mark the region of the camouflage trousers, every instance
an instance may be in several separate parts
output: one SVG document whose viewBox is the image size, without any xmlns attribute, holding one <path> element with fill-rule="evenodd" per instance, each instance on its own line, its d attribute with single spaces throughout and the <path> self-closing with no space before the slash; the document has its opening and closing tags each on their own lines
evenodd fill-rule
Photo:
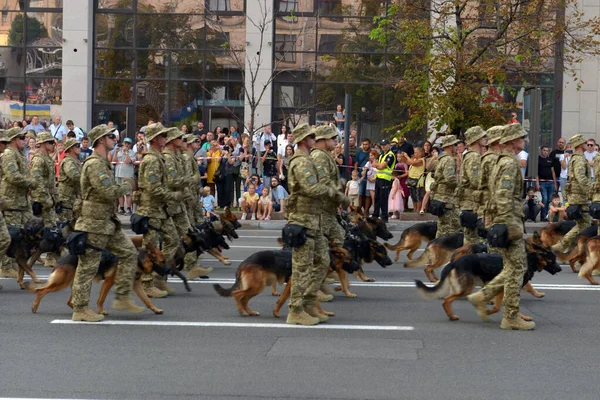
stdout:
<svg viewBox="0 0 600 400">
<path fill-rule="evenodd" d="M 4 211 L 4 221 L 6 226 L 12 225 L 15 226 L 23 227 L 33 216 L 30 210 L 22 212 L 10 211 Z M 2 261 L 2 272 L 16 271 L 17 267 L 16 264 L 12 258 L 8 257 L 3 254 Z M 9 239 L 9 245 L 10 243 L 10 237 Z"/>
<path fill-rule="evenodd" d="M 327 273 L 330 261 L 328 251 L 327 240 L 321 231 L 307 229 L 307 235 L 311 236 L 303 246 L 292 249 L 292 283 L 289 307 L 290 311 L 295 312 L 302 312 L 304 306 L 310 306 L 315 304 L 317 292 Z"/>
<path fill-rule="evenodd" d="M 55 226 L 58 220 L 54 207 L 47 208 L 44 206 L 41 217 L 44 223 L 44 226 L 47 227 Z M 51 268 L 55 266 L 57 261 L 60 256 L 60 253 L 47 253 L 45 260 L 45 266 Z"/>
<path fill-rule="evenodd" d="M 345 237 L 346 232 L 345 231 L 338 221 L 335 213 L 328 213 L 324 212 L 322 215 L 322 228 L 323 234 L 329 242 L 331 242 L 337 247 L 342 247 Z"/>
<path fill-rule="evenodd" d="M 75 215 L 73 202 L 71 201 L 62 201 L 63 206 L 62 207 L 61 212 L 58 216 L 58 220 L 62 222 L 67 222 L 71 224 L 71 226 L 75 226 L 76 215 Z"/>
<path fill-rule="evenodd" d="M 116 299 L 127 299 L 131 294 L 134 284 L 137 262 L 137 252 L 135 247 L 130 238 L 124 233 L 122 229 L 117 229 L 113 235 L 107 235 L 92 233 L 87 233 L 87 243 L 101 249 L 105 249 L 116 255 L 119 259 L 116 275 Z M 101 256 L 101 252 L 88 248 L 85 254 L 79 257 L 79 263 L 75 275 L 72 288 L 72 301 L 74 311 L 80 311 L 89 305 L 92 281 L 98 270 Z"/>
<path fill-rule="evenodd" d="M 526 257 L 524 239 L 518 239 L 505 249 L 498 249 L 503 258 L 503 268 L 502 272 L 486 285 L 482 290 L 486 301 L 492 300 L 495 296 L 504 291 L 504 311 L 503 316 L 507 319 L 513 319 L 517 317 L 519 312 L 520 293 L 523 283 L 523 279 L 526 269 Z"/>
<path fill-rule="evenodd" d="M 478 230 L 464 227 L 462 228 L 464 235 L 464 245 L 476 243 L 479 243 L 483 241 L 481 237 L 480 238 L 476 231 Z"/>
<path fill-rule="evenodd" d="M 190 227 L 189 218 L 185 208 L 183 208 L 183 212 L 177 214 L 172 216 L 172 219 L 175 226 L 178 234 L 178 238 L 180 238 L 187 234 Z M 191 270 L 192 268 L 196 266 L 197 257 L 195 252 L 191 252 L 186 254 L 184 258 L 184 269 L 187 271 Z"/>
<path fill-rule="evenodd" d="M 193 227 L 198 223 L 199 219 L 199 215 L 201 214 L 201 210 L 198 206 L 199 204 L 196 198 L 194 202 L 194 200 L 186 202 L 186 210 L 190 225 Z"/>
<path fill-rule="evenodd" d="M 591 226 L 591 217 L 588 212 L 584 212 L 583 218 L 576 220 L 576 225 L 571 229 L 567 233 L 557 245 L 562 252 L 567 252 L 575 246 L 576 236 L 584 229 Z"/>
<path fill-rule="evenodd" d="M 444 235 L 458 232 L 461 228 L 458 213 L 456 209 L 446 209 L 442 216 L 438 217 L 437 222 L 437 229 L 436 238 Z"/>
<path fill-rule="evenodd" d="M 154 229 L 149 229 L 147 233 L 144 235 L 143 244 L 151 243 L 158 247 L 160 246 L 159 236 L 163 238 L 162 251 L 168 263 L 172 261 L 179 244 L 179 238 L 177 230 L 172 220 L 169 216 L 167 219 L 163 219 L 149 218 L 149 225 L 161 231 L 162 232 L 158 232 Z M 141 279 L 143 285 L 146 289 L 151 287 L 154 277 L 158 278 L 158 274 L 154 273 L 150 274 L 143 274 Z"/>
</svg>

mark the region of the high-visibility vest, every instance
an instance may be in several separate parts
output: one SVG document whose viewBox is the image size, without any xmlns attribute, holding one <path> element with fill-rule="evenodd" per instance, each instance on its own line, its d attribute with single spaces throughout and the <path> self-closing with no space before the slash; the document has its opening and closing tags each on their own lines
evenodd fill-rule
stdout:
<svg viewBox="0 0 600 400">
<path fill-rule="evenodd" d="M 388 153 L 383 154 L 379 157 L 378 162 L 381 163 L 385 160 L 386 157 L 391 154 L 393 157 L 393 161 L 392 166 L 387 165 L 384 169 L 377 169 L 376 176 L 376 178 L 391 181 L 393 168 L 395 167 L 396 162 L 396 158 L 393 152 L 391 151 L 386 152 Z"/>
</svg>

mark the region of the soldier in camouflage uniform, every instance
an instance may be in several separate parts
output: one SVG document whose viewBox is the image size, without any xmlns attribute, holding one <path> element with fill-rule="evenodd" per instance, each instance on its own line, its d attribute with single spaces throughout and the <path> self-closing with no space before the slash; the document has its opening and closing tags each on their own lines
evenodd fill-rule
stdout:
<svg viewBox="0 0 600 400">
<path fill-rule="evenodd" d="M 31 191 L 31 200 L 40 204 L 42 211 L 41 217 L 46 227 L 55 226 L 58 220 L 56 215 L 55 208 L 58 202 L 58 194 L 56 186 L 55 171 L 56 171 L 53 159 L 49 155 L 54 153 L 55 145 L 55 138 L 48 132 L 42 132 L 37 135 L 36 145 L 38 148 L 31 160 L 31 177 L 37 181 L 37 188 Z M 59 256 L 59 253 L 50 253 L 46 255 L 45 266 L 53 268 Z"/>
<path fill-rule="evenodd" d="M 456 172 L 456 161 L 454 157 L 456 149 L 456 144 L 459 142 L 454 135 L 443 136 L 442 142 L 443 154 L 438 159 L 434 173 L 434 182 L 431 186 L 431 199 L 445 203 L 445 209 L 443 215 L 438 217 L 436 238 L 448 234 L 455 233 L 460 230 L 459 217 L 455 205 L 455 192 L 458 182 Z"/>
<path fill-rule="evenodd" d="M 1 212 L 4 209 L 5 205 L 4 199 L 0 197 L 0 262 L 5 258 L 7 250 L 10 244 L 11 240 L 7 227 L 5 220 Z M 0 154 L 4 153 L 6 149 L 9 142 L 8 137 L 4 130 L 0 130 Z M 2 288 L 0 285 L 0 289 Z"/>
<path fill-rule="evenodd" d="M 518 160 L 516 155 L 524 149 L 526 132 L 519 124 L 510 124 L 506 129 L 500 142 L 506 146 L 493 169 L 490 180 L 491 188 L 491 200 L 494 211 L 492 224 L 504 225 L 508 228 L 510 244 L 507 248 L 498 249 L 503 258 L 503 268 L 502 272 L 477 293 L 468 296 L 469 301 L 474 305 L 479 316 L 485 321 L 489 318 L 486 312 L 488 302 L 504 290 L 504 312 L 500 328 L 510 330 L 531 330 L 535 328 L 535 323 L 523 320 L 519 314 L 520 292 L 523 282 L 523 277 L 526 270 L 526 257 L 523 236 L 523 226 L 522 193 L 523 181 Z"/>
<path fill-rule="evenodd" d="M 186 167 L 186 173 L 192 177 L 193 184 L 186 189 L 185 196 L 185 201 L 187 213 L 190 220 L 190 225 L 195 226 L 202 218 L 201 208 L 199 203 L 200 195 L 200 186 L 201 178 L 197 162 L 194 156 L 195 152 L 199 149 L 200 145 L 199 139 L 194 134 L 188 134 L 183 137 L 184 144 L 183 142 L 182 156 Z"/>
<path fill-rule="evenodd" d="M 315 142 L 315 134 L 308 124 L 302 124 L 294 129 L 294 145 L 298 144 L 296 153 L 290 160 L 288 170 L 288 186 L 291 192 L 286 205 L 288 213 L 288 223 L 301 226 L 307 229 L 307 240 L 305 244 L 292 250 L 292 286 L 289 306 L 290 310 L 287 320 L 287 324 L 313 325 L 327 320 L 327 316 L 319 312 L 317 306 L 317 291 L 324 278 L 329 264 L 328 245 L 322 230 L 321 219 L 322 211 L 318 204 L 325 199 L 341 203 L 346 208 L 349 203 L 348 198 L 341 193 L 338 187 L 333 187 L 319 182 L 317 169 L 311 160 L 309 153 Z"/>
<path fill-rule="evenodd" d="M 81 201 L 81 190 L 80 186 L 81 170 L 82 166 L 78 159 L 80 152 L 80 144 L 73 138 L 69 138 L 65 143 L 65 150 L 66 155 L 62 161 L 59 168 L 58 189 L 58 193 L 61 211 L 59 219 L 64 222 L 69 222 L 73 227 L 77 216 L 74 215 L 74 209 L 75 203 Z"/>
<path fill-rule="evenodd" d="M 4 200 L 5 205 L 4 212 L 4 218 L 7 225 L 11 225 L 23 227 L 26 222 L 30 220 L 32 216 L 31 208 L 28 193 L 37 187 L 37 182 L 31 178 L 28 163 L 23 151 L 25 144 L 25 135 L 20 128 L 12 128 L 6 131 L 9 143 L 2 157 L 2 182 L 0 186 L 0 195 Z M 16 268 L 11 258 L 5 257 L 3 261 L 2 274 L 5 277 L 17 277 Z"/>
<path fill-rule="evenodd" d="M 134 313 L 141 313 L 145 309 L 136 305 L 131 298 L 137 263 L 137 251 L 131 240 L 123 231 L 116 215 L 118 198 L 130 192 L 133 182 L 128 178 L 124 184 L 117 184 L 114 175 L 111 164 L 108 160 L 108 154 L 115 146 L 117 139 L 114 128 L 110 128 L 106 125 L 98 125 L 87 133 L 94 151 L 84 162 L 81 173 L 82 208 L 81 215 L 76 221 L 75 231 L 87 232 L 87 244 L 95 248 L 87 248 L 85 254 L 79 257 L 79 261 L 72 287 L 73 321 L 99 322 L 105 317 L 93 311 L 88 307 L 92 281 L 98 271 L 101 255 L 100 249 L 106 249 L 116 255 L 119 259 L 116 278 L 116 298 L 112 305 L 112 309 Z"/>
<path fill-rule="evenodd" d="M 478 186 L 479 184 L 482 147 L 486 145 L 486 133 L 480 126 L 476 126 L 469 129 L 465 132 L 465 139 L 468 146 L 468 150 L 463 156 L 461 171 L 460 181 L 456 191 L 457 200 L 461 213 L 466 212 L 478 213 L 478 200 L 480 196 Z M 481 241 L 475 228 L 470 228 L 463 226 L 464 240 L 464 245 Z"/>
<path fill-rule="evenodd" d="M 174 192 L 178 191 L 186 193 L 195 183 L 192 176 L 186 172 L 185 162 L 181 154 L 182 140 L 183 133 L 177 128 L 170 128 L 165 131 L 167 134 L 166 146 L 163 152 L 167 174 L 167 179 L 168 189 Z M 167 212 L 171 217 L 180 237 L 185 236 L 192 227 L 186 209 L 185 202 L 169 202 L 167 208 Z M 184 263 L 184 267 L 188 274 L 188 279 L 192 280 L 198 277 L 207 275 L 213 270 L 197 266 L 197 256 L 194 252 L 185 254 Z"/>
<path fill-rule="evenodd" d="M 576 224 L 563 238 L 560 242 L 552 246 L 552 250 L 565 253 L 571 250 L 575 243 L 576 237 L 579 232 L 591 225 L 591 218 L 589 214 L 590 194 L 592 191 L 591 174 L 590 167 L 583 153 L 586 139 L 580 134 L 574 136 L 570 139 L 574 152 L 569 162 L 568 169 L 568 180 L 565 186 L 565 190 L 566 200 L 569 206 L 581 206 L 583 210 L 583 217 L 576 220 Z M 598 177 L 600 180 L 600 173 Z"/>
<path fill-rule="evenodd" d="M 148 125 L 145 132 L 146 139 L 150 144 L 150 150 L 143 155 L 143 159 L 140 164 L 138 178 L 138 191 L 135 202 L 139 205 L 135 214 L 148 217 L 150 229 L 144 235 L 144 244 L 151 243 L 159 247 L 159 233 L 162 237 L 163 241 L 162 250 L 168 262 L 172 262 L 179 243 L 179 236 L 173 222 L 166 209 L 169 203 L 179 202 L 183 201 L 183 191 L 171 192 L 168 187 L 168 172 L 165 165 L 165 158 L 161 152 L 167 140 L 167 135 L 165 127 L 159 123 Z M 149 297 L 164 297 L 169 293 L 165 290 L 159 290 L 159 288 L 167 289 L 165 281 L 155 273 L 151 274 L 143 274 L 142 279 L 144 290 Z"/>
</svg>

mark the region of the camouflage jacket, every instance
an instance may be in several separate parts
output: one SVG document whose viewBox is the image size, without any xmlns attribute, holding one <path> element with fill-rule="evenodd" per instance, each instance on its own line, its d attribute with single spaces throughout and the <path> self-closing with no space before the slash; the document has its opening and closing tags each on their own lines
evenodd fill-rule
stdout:
<svg viewBox="0 0 600 400">
<path fill-rule="evenodd" d="M 462 169 L 461 170 L 460 182 L 456 190 L 456 195 L 458 204 L 461 210 L 470 210 L 476 213 L 479 205 L 478 201 L 480 196 L 479 191 L 479 180 L 481 169 L 481 155 L 475 151 L 469 150 L 463 157 Z"/>
<path fill-rule="evenodd" d="M 54 161 L 49 155 L 39 152 L 31 158 L 31 176 L 37 183 L 37 187 L 31 191 L 31 196 L 32 200 L 41 203 L 44 208 L 52 208 L 58 201 L 58 193 L 56 188 L 55 171 Z"/>
<path fill-rule="evenodd" d="M 163 156 L 164 156 L 168 189 L 174 192 L 179 191 L 184 192 L 191 182 L 189 177 L 185 172 L 185 168 L 181 155 L 166 147 L 163 151 Z M 167 213 L 171 216 L 184 212 L 184 208 L 181 201 L 167 201 Z"/>
<path fill-rule="evenodd" d="M 575 152 L 572 156 L 568 166 L 568 180 L 565 186 L 565 193 L 569 205 L 587 205 L 590 201 L 592 185 L 591 184 L 591 174 L 590 167 L 584 155 L 580 152 Z"/>
<path fill-rule="evenodd" d="M 183 163 L 185 167 L 186 175 L 187 176 L 191 177 L 191 184 L 186 187 L 185 196 L 186 202 L 197 202 L 200 196 L 200 185 L 201 179 L 199 171 L 197 162 L 192 153 L 188 151 L 184 151 L 182 154 Z"/>
<path fill-rule="evenodd" d="M 316 167 L 317 173 L 318 181 L 333 188 L 341 189 L 341 181 L 340 183 L 338 168 L 331 154 L 319 148 L 315 148 L 310 152 L 310 157 Z M 322 199 L 321 207 L 323 212 L 337 214 L 337 209 L 340 203 L 333 198 L 328 198 Z"/>
<path fill-rule="evenodd" d="M 455 200 L 455 192 L 458 182 L 456 172 L 456 160 L 447 154 L 444 154 L 438 159 L 434 174 L 434 181 L 431 186 L 431 199 L 443 202 L 447 204 L 447 208 L 453 208 Z"/>
<path fill-rule="evenodd" d="M 522 201 L 523 185 L 523 180 L 520 169 L 520 165 L 518 160 L 514 153 L 508 152 L 504 152 L 498 156 L 498 160 L 492 171 L 490 179 L 490 190 L 491 196 L 490 203 L 490 207 L 492 214 L 492 224 L 505 224 L 511 229 L 517 229 L 522 235 L 523 225 L 523 205 Z"/>
<path fill-rule="evenodd" d="M 481 156 L 478 190 L 479 196 L 478 200 L 479 204 L 478 208 L 478 212 L 483 214 L 487 217 L 484 220 L 489 216 L 491 216 L 490 211 L 491 189 L 492 189 L 490 180 L 492 171 L 497 162 L 499 157 L 499 153 L 493 150 L 489 150 Z M 491 222 L 491 218 L 490 220 L 487 222 Z"/>
<path fill-rule="evenodd" d="M 120 225 L 116 215 L 116 200 L 132 190 L 130 183 L 117 184 L 114 175 L 111 164 L 107 159 L 100 156 L 94 152 L 84 162 L 81 172 L 81 191 L 83 200 L 82 205 L 81 215 L 77 220 L 74 230 L 107 235 L 112 235 Z"/>
<path fill-rule="evenodd" d="M 595 180 L 592 185 L 592 201 L 595 202 L 600 202 L 600 154 L 596 155 L 593 161 L 594 165 L 593 167 L 596 174 L 599 174 L 598 176 Z"/>
<path fill-rule="evenodd" d="M 63 206 L 72 208 L 75 201 L 81 197 L 81 188 L 80 183 L 82 166 L 78 160 L 70 156 L 65 156 L 60 165 L 58 183 L 58 197 Z"/>
<path fill-rule="evenodd" d="M 158 150 L 153 149 L 145 153 L 139 167 L 138 180 L 139 204 L 136 213 L 142 216 L 146 216 L 159 219 L 167 219 L 166 207 L 168 203 L 176 200 L 173 193 L 168 187 L 167 172 L 164 156 Z"/>
<path fill-rule="evenodd" d="M 4 200 L 6 210 L 27 210 L 31 208 L 28 197 L 29 191 L 37 185 L 36 181 L 30 177 L 30 172 L 26 158 L 23 153 L 12 147 L 8 147 L 4 152 L 2 158 L 2 182 L 0 186 L 0 194 Z"/>
<path fill-rule="evenodd" d="M 290 194 L 286 203 L 286 207 L 288 214 L 288 223 L 295 224 L 311 229 L 317 230 L 321 228 L 321 209 L 318 205 L 323 198 L 334 199 L 338 204 L 342 202 L 344 198 L 343 194 L 336 188 L 319 182 L 317 169 L 308 154 L 301 150 L 297 150 L 293 157 L 290 159 L 288 167 L 288 186 Z"/>
</svg>

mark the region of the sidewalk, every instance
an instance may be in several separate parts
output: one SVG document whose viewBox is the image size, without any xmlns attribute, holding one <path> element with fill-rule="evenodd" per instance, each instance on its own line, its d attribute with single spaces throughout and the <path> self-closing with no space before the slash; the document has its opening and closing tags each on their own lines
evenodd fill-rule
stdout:
<svg viewBox="0 0 600 400">
<path fill-rule="evenodd" d="M 422 215 L 409 213 L 401 214 L 401 220 L 390 220 L 387 225 L 390 232 L 400 232 L 419 222 L 434 221 L 434 217 L 428 214 Z M 239 221 L 242 225 L 241 229 L 258 230 L 281 230 L 287 222 L 279 215 L 277 220 L 273 214 L 273 219 L 269 221 L 251 221 L 249 218 L 244 221 L 239 220 L 242 214 L 238 212 L 234 212 L 237 216 Z M 548 224 L 535 222 L 536 223 L 527 222 L 525 225 L 527 234 L 531 234 L 535 231 L 538 231 Z M 130 229 L 130 217 L 123 215 L 117 215 L 124 229 Z M 273 213 L 277 215 L 281 213 Z"/>
</svg>

